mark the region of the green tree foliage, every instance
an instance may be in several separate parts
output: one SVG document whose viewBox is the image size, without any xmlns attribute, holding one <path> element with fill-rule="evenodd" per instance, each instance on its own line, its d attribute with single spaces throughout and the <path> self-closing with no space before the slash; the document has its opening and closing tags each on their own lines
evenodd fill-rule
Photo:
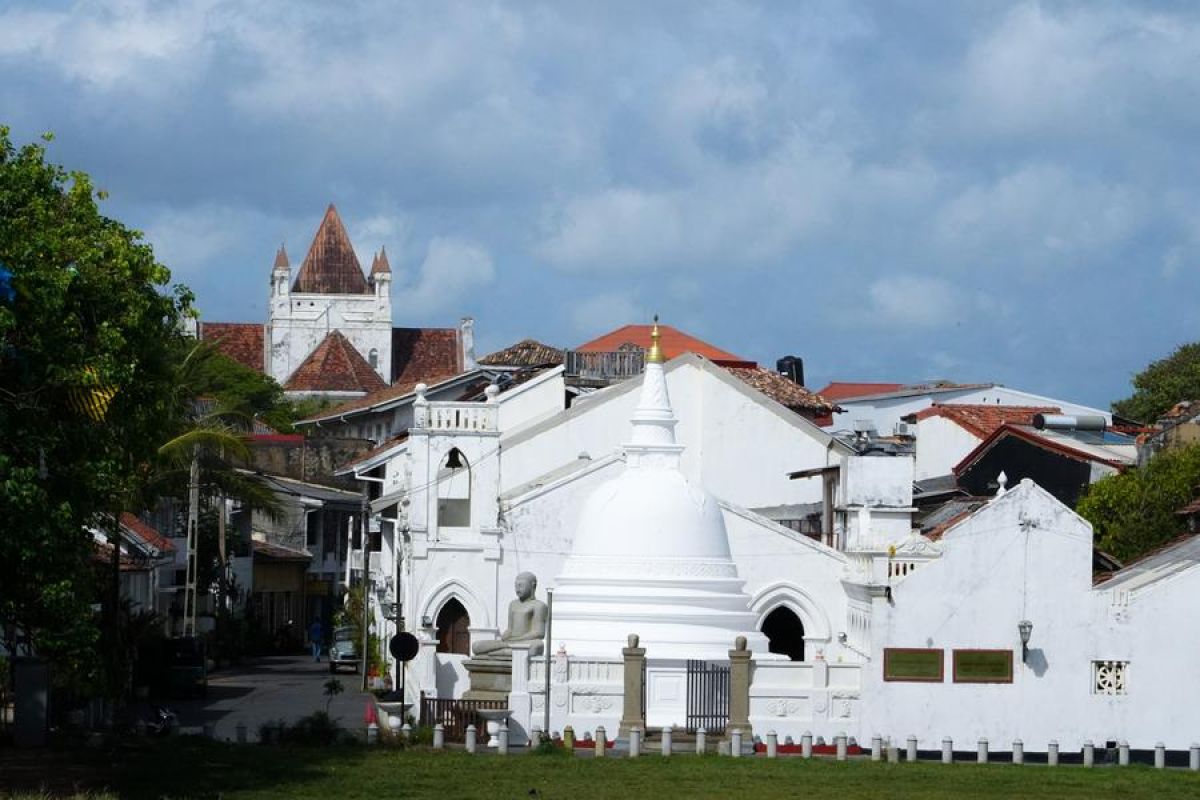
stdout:
<svg viewBox="0 0 1200 800">
<path fill-rule="evenodd" d="M 276 430 L 285 433 L 291 432 L 296 418 L 296 410 L 276 381 L 271 377 L 237 362 L 207 344 L 198 349 L 194 356 L 195 365 L 192 369 L 191 388 L 197 396 L 214 398 L 224 411 L 239 414 L 247 418 L 258 418 Z"/>
<path fill-rule="evenodd" d="M 1114 412 L 1124 417 L 1151 424 L 1180 401 L 1200 399 L 1200 342 L 1180 346 L 1170 356 L 1153 362 L 1133 378 L 1134 392 L 1130 397 L 1113 403 L 1112 408 Z"/>
<path fill-rule="evenodd" d="M 1091 485 L 1077 507 L 1077 512 L 1093 524 L 1097 546 L 1121 560 L 1133 559 L 1185 531 L 1185 522 L 1175 512 L 1190 501 L 1200 480 L 1200 445 L 1162 452 L 1143 467 L 1105 478 Z"/>
<path fill-rule="evenodd" d="M 179 423 L 175 355 L 181 346 L 180 322 L 189 311 L 192 296 L 181 287 L 168 287 L 170 275 L 138 233 L 101 214 L 89 176 L 46 163 L 43 143 L 14 147 L 5 128 L 0 128 L 0 520 L 0 616 L 9 631 L 23 631 L 39 652 L 69 667 L 95 662 L 90 649 L 96 638 L 90 563 L 94 550 L 88 525 L 111 525 L 112 515 L 126 509 L 144 481 L 144 469 Z"/>
</svg>

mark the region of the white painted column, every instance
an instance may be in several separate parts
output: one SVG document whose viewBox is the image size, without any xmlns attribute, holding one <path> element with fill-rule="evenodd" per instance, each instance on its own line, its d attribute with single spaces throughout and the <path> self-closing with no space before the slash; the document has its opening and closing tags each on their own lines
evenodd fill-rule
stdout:
<svg viewBox="0 0 1200 800">
<path fill-rule="evenodd" d="M 536 643 L 530 642 L 511 643 L 512 653 L 512 686 L 509 696 L 508 705 L 512 713 L 509 719 L 509 743 L 515 746 L 524 745 L 529 741 L 528 733 L 532 725 L 532 700 L 529 690 L 530 661 L 529 650 Z"/>
</svg>

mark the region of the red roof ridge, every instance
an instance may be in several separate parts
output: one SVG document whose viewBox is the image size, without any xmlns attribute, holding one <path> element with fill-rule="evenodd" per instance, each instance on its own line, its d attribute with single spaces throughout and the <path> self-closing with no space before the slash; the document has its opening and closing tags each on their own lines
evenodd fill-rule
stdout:
<svg viewBox="0 0 1200 800">
<path fill-rule="evenodd" d="M 173 544 L 153 527 L 128 511 L 120 515 L 120 524 L 141 539 L 161 552 L 173 552 L 175 548 Z"/>
<path fill-rule="evenodd" d="M 369 294 L 370 290 L 351 242 L 334 204 L 330 203 L 316 233 L 292 287 L 293 293 Z"/>
<path fill-rule="evenodd" d="M 357 391 L 367 393 L 386 388 L 385 382 L 341 332 L 335 329 L 331 331 L 293 373 L 284 386 L 287 391 Z"/>
</svg>

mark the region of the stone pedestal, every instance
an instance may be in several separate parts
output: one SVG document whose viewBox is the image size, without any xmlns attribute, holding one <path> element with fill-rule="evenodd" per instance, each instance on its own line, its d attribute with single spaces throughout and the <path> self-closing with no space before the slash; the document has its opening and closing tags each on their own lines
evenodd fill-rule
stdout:
<svg viewBox="0 0 1200 800">
<path fill-rule="evenodd" d="M 619 725 L 618 736 L 621 740 L 629 737 L 631 729 L 645 730 L 646 725 L 643 699 L 645 695 L 645 648 L 638 647 L 639 641 L 638 636 L 631 634 L 628 638 L 628 646 L 622 649 L 623 661 L 623 688 L 624 692 L 622 716 Z"/>
<path fill-rule="evenodd" d="M 512 661 L 510 657 L 493 657 L 485 656 L 468 659 L 463 664 L 468 673 L 470 689 L 462 695 L 464 700 L 493 700 L 506 701 L 512 688 Z"/>
<path fill-rule="evenodd" d="M 746 637 L 738 636 L 735 645 L 735 649 L 728 651 L 730 663 L 730 683 L 728 731 L 740 730 L 743 736 L 743 741 L 752 741 L 752 729 L 749 719 L 749 703 L 750 673 L 752 652 L 747 649 Z"/>
</svg>

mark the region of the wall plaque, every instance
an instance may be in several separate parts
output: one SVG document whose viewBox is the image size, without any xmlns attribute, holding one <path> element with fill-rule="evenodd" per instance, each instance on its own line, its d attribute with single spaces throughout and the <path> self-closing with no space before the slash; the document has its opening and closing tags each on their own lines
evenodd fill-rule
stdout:
<svg viewBox="0 0 1200 800">
<path fill-rule="evenodd" d="M 884 648 L 883 675 L 885 681 L 910 682 L 944 682 L 944 649 Z"/>
<path fill-rule="evenodd" d="M 953 668 L 953 681 L 957 683 L 1013 683 L 1013 650 L 955 649 L 952 654 Z"/>
</svg>

